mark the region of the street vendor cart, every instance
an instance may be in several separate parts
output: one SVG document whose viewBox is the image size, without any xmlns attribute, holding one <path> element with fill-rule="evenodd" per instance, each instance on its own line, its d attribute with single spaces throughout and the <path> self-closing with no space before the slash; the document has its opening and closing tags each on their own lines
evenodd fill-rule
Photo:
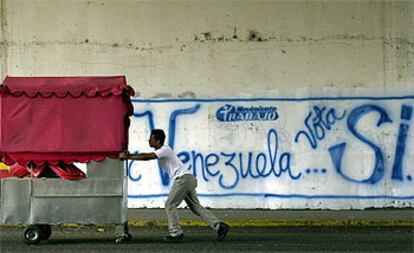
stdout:
<svg viewBox="0 0 414 253">
<path fill-rule="evenodd" d="M 127 224 L 127 175 L 125 163 L 118 159 L 118 153 L 128 148 L 128 138 L 129 116 L 133 113 L 130 98 L 134 91 L 126 83 L 125 76 L 112 76 L 108 77 L 6 77 L 0 88 L 0 150 L 1 160 L 10 167 L 10 173 L 16 176 L 1 179 L 0 222 L 4 224 L 26 224 L 21 239 L 28 244 L 36 244 L 43 240 L 47 240 L 52 234 L 52 225 L 67 224 L 112 224 L 116 226 L 116 242 L 125 242 L 131 239 Z M 86 172 L 77 168 L 75 163 L 86 163 Z"/>
</svg>

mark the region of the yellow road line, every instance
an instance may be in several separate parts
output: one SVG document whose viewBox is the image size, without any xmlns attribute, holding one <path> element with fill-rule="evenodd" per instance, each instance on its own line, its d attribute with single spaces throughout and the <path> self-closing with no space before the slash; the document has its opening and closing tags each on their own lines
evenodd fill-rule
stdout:
<svg viewBox="0 0 414 253">
<path fill-rule="evenodd" d="M 313 227 L 390 227 L 394 226 L 407 227 L 414 227 L 414 221 L 397 221 L 375 220 L 226 220 L 225 222 L 234 227 L 308 227 L 306 226 Z M 164 227 L 168 226 L 167 220 L 157 220 L 153 221 L 143 220 L 138 220 L 136 221 L 129 221 L 129 225 L 138 227 L 149 226 Z M 207 226 L 207 224 L 200 220 L 181 220 L 180 223 L 181 226 Z"/>
</svg>

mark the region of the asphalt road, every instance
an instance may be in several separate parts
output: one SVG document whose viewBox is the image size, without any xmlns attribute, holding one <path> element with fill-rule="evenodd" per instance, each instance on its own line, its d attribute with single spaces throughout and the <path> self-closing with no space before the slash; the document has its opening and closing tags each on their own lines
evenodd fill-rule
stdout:
<svg viewBox="0 0 414 253">
<path fill-rule="evenodd" d="M 25 245 L 20 238 L 23 227 L 0 227 L 0 252 L 57 252 L 61 253 L 70 252 L 165 252 L 173 253 L 180 252 L 299 252 L 414 252 L 414 228 L 392 227 L 363 227 L 355 228 L 333 227 L 288 227 L 284 228 L 260 227 L 239 227 L 231 229 L 226 239 L 222 242 L 215 241 L 215 234 L 207 227 L 185 227 L 186 237 L 184 242 L 173 244 L 162 242 L 162 238 L 166 233 L 167 229 L 158 227 L 130 227 L 133 238 L 129 244 L 115 244 L 115 234 L 113 226 L 101 227 L 93 226 L 71 227 L 60 227 L 54 226 L 52 235 L 50 239 L 42 242 L 38 245 Z"/>
</svg>

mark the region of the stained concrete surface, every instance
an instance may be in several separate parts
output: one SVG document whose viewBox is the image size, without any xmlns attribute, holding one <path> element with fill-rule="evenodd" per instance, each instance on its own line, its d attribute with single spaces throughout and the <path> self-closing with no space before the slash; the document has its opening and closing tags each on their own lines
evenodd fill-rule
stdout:
<svg viewBox="0 0 414 253">
<path fill-rule="evenodd" d="M 127 244 L 116 244 L 114 238 L 114 228 L 110 226 L 83 226 L 71 227 L 53 226 L 51 238 L 47 241 L 43 241 L 38 245 L 27 246 L 20 241 L 20 234 L 23 229 L 22 227 L 4 227 L 0 228 L 0 253 L 17 252 L 107 252 L 196 252 L 414 252 L 414 239 L 413 228 L 391 227 L 360 227 L 356 228 L 330 227 L 317 228 L 313 227 L 240 227 L 232 228 L 223 242 L 217 242 L 215 233 L 211 229 L 204 227 L 186 227 L 185 232 L 186 237 L 183 243 L 167 244 L 162 242 L 162 238 L 167 232 L 166 228 L 154 227 L 131 227 L 132 241 Z"/>
</svg>

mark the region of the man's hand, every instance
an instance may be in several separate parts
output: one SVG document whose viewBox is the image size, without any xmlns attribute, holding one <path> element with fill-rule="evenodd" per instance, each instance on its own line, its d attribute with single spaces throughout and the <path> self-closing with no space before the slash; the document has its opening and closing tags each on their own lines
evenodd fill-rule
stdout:
<svg viewBox="0 0 414 253">
<path fill-rule="evenodd" d="M 119 158 L 122 159 L 126 159 L 130 158 L 131 155 L 129 151 L 123 151 L 119 153 Z"/>
</svg>

